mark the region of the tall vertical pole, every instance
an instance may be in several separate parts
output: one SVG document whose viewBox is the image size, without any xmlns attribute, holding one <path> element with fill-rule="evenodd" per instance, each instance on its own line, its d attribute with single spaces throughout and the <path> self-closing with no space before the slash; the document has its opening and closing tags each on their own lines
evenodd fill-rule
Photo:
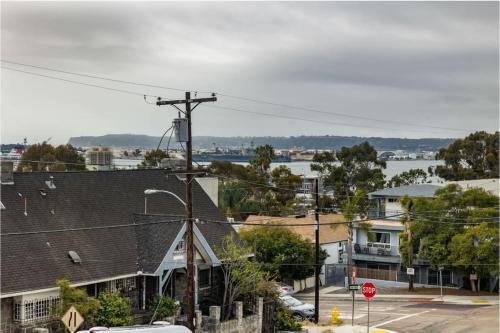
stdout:
<svg viewBox="0 0 500 333">
<path fill-rule="evenodd" d="M 411 206 L 412 206 L 411 202 L 410 202 L 407 213 L 406 225 L 407 229 L 408 239 L 408 250 L 407 248 L 408 256 L 408 268 L 413 268 L 413 247 L 412 242 L 411 221 Z M 414 286 L 413 275 L 409 275 L 408 278 L 408 284 L 409 282 L 408 289 L 410 291 L 414 291 Z"/>
<path fill-rule="evenodd" d="M 442 300 L 443 297 L 443 290 L 442 275 L 442 267 L 439 267 L 440 283 L 440 296 Z"/>
<path fill-rule="evenodd" d="M 194 278 L 193 255 L 193 208 L 192 185 L 192 141 L 191 118 L 191 109 L 190 92 L 186 92 L 185 97 L 186 101 L 185 105 L 186 117 L 188 124 L 188 140 L 186 146 L 186 167 L 187 171 L 186 178 L 186 187 L 187 203 L 186 207 L 187 223 L 187 303 L 187 327 L 194 332 Z"/>
<path fill-rule="evenodd" d="M 370 319 L 370 308 L 369 303 L 370 305 L 370 300 L 367 300 L 368 302 L 367 318 L 367 332 L 369 333 Z"/>
<path fill-rule="evenodd" d="M 355 297 L 355 290 L 352 290 L 352 312 L 351 325 L 353 328 L 354 324 L 354 313 Z"/>
<path fill-rule="evenodd" d="M 316 178 L 315 183 L 316 208 L 315 213 L 315 218 L 316 222 L 315 227 L 315 248 L 316 252 L 315 259 L 315 323 L 319 323 L 319 288 L 320 280 L 319 276 L 320 272 L 320 258 L 319 231 L 319 183 L 318 178 Z"/>
</svg>

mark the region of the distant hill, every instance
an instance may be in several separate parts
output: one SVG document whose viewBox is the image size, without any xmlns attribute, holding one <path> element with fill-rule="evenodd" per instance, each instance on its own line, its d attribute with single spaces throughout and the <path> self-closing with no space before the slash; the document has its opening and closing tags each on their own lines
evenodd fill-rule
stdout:
<svg viewBox="0 0 500 333">
<path fill-rule="evenodd" d="M 269 144 L 278 149 L 290 149 L 294 148 L 303 149 L 338 149 L 344 146 L 349 147 L 367 141 L 378 150 L 398 150 L 415 151 L 426 150 L 435 151 L 441 148 L 446 147 L 456 139 L 449 138 L 445 139 L 429 138 L 416 139 L 396 138 L 366 137 L 326 136 L 303 136 L 281 137 L 226 137 L 204 136 L 198 136 L 193 139 L 193 148 L 204 149 L 212 148 L 214 143 L 217 147 L 240 147 L 242 146 L 249 147 L 252 141 L 255 146 Z M 124 134 L 109 134 L 102 136 L 88 136 L 74 137 L 70 138 L 69 143 L 77 147 L 102 146 L 144 148 L 153 148 L 157 146 L 160 138 L 146 135 Z M 165 145 L 168 138 L 165 138 L 161 147 Z M 171 141 L 171 148 L 178 146 Z"/>
</svg>

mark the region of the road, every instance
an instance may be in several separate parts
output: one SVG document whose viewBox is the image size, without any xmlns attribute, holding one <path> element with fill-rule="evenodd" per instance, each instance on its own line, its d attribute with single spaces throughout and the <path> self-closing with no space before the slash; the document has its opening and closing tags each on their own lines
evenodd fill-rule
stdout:
<svg viewBox="0 0 500 333">
<path fill-rule="evenodd" d="M 439 332 L 456 333 L 460 332 L 489 333 L 499 333 L 499 305 L 491 305 L 444 304 L 424 302 L 420 303 L 414 302 L 379 301 L 375 300 L 370 303 L 370 326 L 401 332 Z M 338 300 L 330 298 L 320 299 L 320 323 L 326 323 L 330 322 L 330 314 L 334 306 L 339 310 L 341 319 L 350 324 L 352 303 L 346 300 Z M 355 325 L 367 325 L 367 301 L 356 301 L 354 320 Z M 304 302 L 314 304 L 314 298 L 310 296 L 304 296 L 296 295 L 296 297 Z"/>
</svg>

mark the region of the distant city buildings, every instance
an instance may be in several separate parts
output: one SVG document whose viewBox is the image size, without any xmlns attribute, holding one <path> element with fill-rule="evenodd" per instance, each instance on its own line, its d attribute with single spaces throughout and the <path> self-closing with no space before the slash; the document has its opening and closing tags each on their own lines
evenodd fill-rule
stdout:
<svg viewBox="0 0 500 333">
<path fill-rule="evenodd" d="M 111 170 L 113 163 L 113 152 L 111 148 L 107 147 L 95 147 L 86 151 L 86 167 L 88 170 L 97 171 Z"/>
</svg>

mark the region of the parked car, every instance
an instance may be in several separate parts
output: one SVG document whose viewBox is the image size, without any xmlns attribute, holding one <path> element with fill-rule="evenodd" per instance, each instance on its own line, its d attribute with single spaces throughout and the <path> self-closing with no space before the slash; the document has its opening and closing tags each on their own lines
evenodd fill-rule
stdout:
<svg viewBox="0 0 500 333">
<path fill-rule="evenodd" d="M 306 303 L 304 303 L 297 299 L 291 296 L 282 296 L 280 298 L 284 304 L 289 310 L 293 318 L 297 320 L 303 320 L 307 319 L 309 320 L 314 317 L 315 309 L 314 305 Z"/>
<path fill-rule="evenodd" d="M 189 329 L 184 326 L 176 325 L 171 325 L 167 322 L 162 321 L 158 321 L 153 323 L 153 325 L 140 325 L 134 326 L 112 327 L 93 327 L 88 330 L 82 330 L 76 333 L 99 333 L 103 332 L 114 333 L 192 333 Z"/>
<path fill-rule="evenodd" d="M 277 283 L 278 293 L 279 291 L 279 296 L 281 296 L 292 295 L 294 292 L 293 287 L 290 286 L 283 283 Z"/>
</svg>

